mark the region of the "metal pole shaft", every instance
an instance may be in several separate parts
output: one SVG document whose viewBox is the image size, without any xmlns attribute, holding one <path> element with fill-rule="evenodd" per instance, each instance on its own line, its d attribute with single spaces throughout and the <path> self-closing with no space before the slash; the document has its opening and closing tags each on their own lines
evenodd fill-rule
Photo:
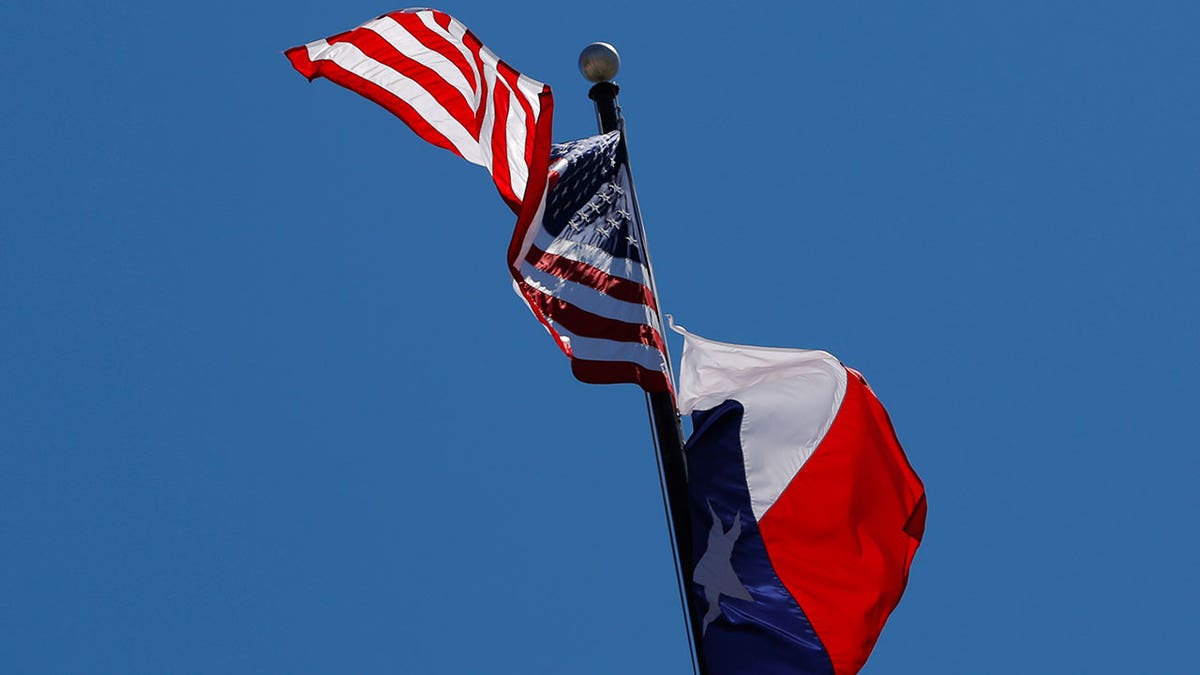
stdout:
<svg viewBox="0 0 1200 675">
<path fill-rule="evenodd" d="M 707 672 L 703 659 L 701 644 L 702 633 L 701 614 L 689 586 L 695 567 L 693 556 L 693 536 L 691 524 L 681 424 L 673 396 L 670 392 L 647 393 L 656 437 L 660 464 L 667 493 L 669 516 L 682 582 L 696 660 L 701 675 Z M 618 152 L 629 168 L 629 160 L 623 120 L 616 99 L 619 88 L 614 82 L 599 82 L 590 89 L 589 96 L 595 103 L 599 128 L 602 133 L 621 130 L 621 137 Z M 640 211 L 630 169 L 630 195 L 640 219 Z M 651 289 L 658 301 L 651 268 Z M 649 266 L 648 246 L 643 249 Z M 664 325 L 660 310 L 660 326 Z M 664 354 L 670 364 L 669 355 Z"/>
</svg>

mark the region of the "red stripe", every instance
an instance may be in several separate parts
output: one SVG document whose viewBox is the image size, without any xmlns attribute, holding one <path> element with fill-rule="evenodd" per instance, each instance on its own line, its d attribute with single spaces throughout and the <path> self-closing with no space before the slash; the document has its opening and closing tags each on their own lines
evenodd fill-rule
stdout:
<svg viewBox="0 0 1200 675">
<path fill-rule="evenodd" d="M 509 93 L 507 87 L 501 80 L 496 80 L 492 100 L 494 118 L 491 137 L 491 146 L 493 154 L 491 172 L 494 180 L 504 199 L 509 202 L 510 207 L 519 208 L 520 196 L 514 194 L 513 191 L 507 151 L 507 139 L 506 130 L 508 121 L 509 99 Z"/>
<path fill-rule="evenodd" d="M 500 75 L 513 91 L 525 114 L 526 140 L 524 151 L 524 161 L 527 166 L 532 162 L 533 145 L 532 138 L 535 129 L 533 109 L 529 101 L 522 93 L 518 85 L 519 73 L 503 61 L 499 61 L 497 67 Z"/>
<path fill-rule="evenodd" d="M 548 169 L 550 154 L 553 111 L 553 98 L 549 87 L 545 86 L 539 96 L 539 107 L 541 111 L 534 136 L 535 149 L 534 160 L 529 169 L 529 176 L 518 217 L 507 253 L 507 259 L 512 277 L 516 283 L 524 283 L 518 265 L 529 231 L 545 197 L 549 176 Z M 545 324 L 544 319 L 538 314 L 539 320 Z M 547 329 L 553 331 L 547 324 Z"/>
<path fill-rule="evenodd" d="M 449 32 L 451 21 L 451 16 L 436 10 L 432 10 L 435 23 Z"/>
<path fill-rule="evenodd" d="M 468 29 L 464 27 L 464 33 L 462 38 L 463 42 L 471 52 L 478 57 L 479 52 L 484 48 L 484 44 Z M 447 15 L 441 14 L 440 16 L 446 19 L 444 23 L 439 20 L 436 22 L 449 32 L 450 19 Z M 440 18 L 438 12 L 434 18 Z"/>
<path fill-rule="evenodd" d="M 601 316 L 587 311 L 563 299 L 547 294 L 528 284 L 522 283 L 523 294 L 534 307 L 552 322 L 560 325 L 565 329 L 578 336 L 647 345 L 661 352 L 665 351 L 665 345 L 661 336 L 657 330 L 647 323 L 633 323 Z"/>
<path fill-rule="evenodd" d="M 473 57 L 480 76 L 480 88 L 477 94 L 479 103 L 476 113 L 475 128 L 481 131 L 486 114 L 490 95 L 489 86 L 486 74 L 487 71 L 481 57 L 480 51 L 484 46 L 467 30 L 463 36 L 463 42 Z M 448 29 L 449 23 L 448 15 L 444 26 Z M 517 209 L 510 201 L 509 203 L 510 208 Z M 499 189 L 499 182 L 493 177 Z M 506 194 L 502 189 L 501 194 Z"/>
<path fill-rule="evenodd" d="M 295 69 L 310 81 L 314 79 L 318 76 L 316 67 L 309 58 L 307 46 L 298 46 L 285 51 L 284 54 L 289 60 Z"/>
<path fill-rule="evenodd" d="M 569 259 L 558 255 L 545 252 L 533 245 L 525 259 L 537 268 L 561 279 L 581 284 L 619 300 L 646 305 L 657 313 L 657 305 L 652 291 L 640 283 L 612 275 L 594 266 Z"/>
<path fill-rule="evenodd" d="M 330 44 L 347 43 L 354 45 L 368 56 L 393 69 L 412 80 L 431 95 L 434 99 L 470 133 L 478 140 L 478 134 L 474 125 L 475 119 L 475 110 L 462 91 L 446 82 L 437 72 L 402 53 L 380 35 L 369 29 L 357 29 L 335 40 L 329 40 Z"/>
<path fill-rule="evenodd" d="M 300 66 L 296 66 L 301 73 L 312 79 L 318 76 L 323 77 L 360 95 L 380 105 L 404 121 L 416 134 L 429 143 L 449 150 L 457 155 L 461 155 L 452 143 L 430 124 L 407 103 L 382 87 L 343 68 L 331 60 L 323 59 L 310 63 L 312 75 L 308 75 Z M 297 61 L 291 52 L 288 57 L 293 59 L 293 66 Z M 306 54 L 303 60 L 307 61 Z"/>
<path fill-rule="evenodd" d="M 595 361 L 572 359 L 571 366 L 573 375 L 580 381 L 591 384 L 607 384 L 628 383 L 637 384 L 644 390 L 651 393 L 658 392 L 671 391 L 672 387 L 665 372 L 647 369 L 638 364 L 629 362 Z"/>
</svg>

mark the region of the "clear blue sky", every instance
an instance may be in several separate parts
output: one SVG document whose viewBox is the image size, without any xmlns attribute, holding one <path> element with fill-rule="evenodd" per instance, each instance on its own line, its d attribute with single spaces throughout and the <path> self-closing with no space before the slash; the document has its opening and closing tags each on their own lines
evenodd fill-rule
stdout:
<svg viewBox="0 0 1200 675">
<path fill-rule="evenodd" d="M 482 170 L 422 142 L 382 109 L 326 82 L 305 83 L 280 52 L 399 7 L 368 2 L 67 2 L 3 4 L 6 43 L 0 104 L 0 659 L 5 673 L 576 673 L 580 674 L 689 672 L 642 398 L 633 386 L 583 386 L 510 289 L 503 257 L 513 221 Z M 606 39 L 622 50 L 621 100 L 664 307 L 690 329 L 717 340 L 828 349 L 868 376 L 929 492 L 929 527 L 906 594 L 865 669 L 865 674 L 1170 673 L 1191 670 L 1198 609 L 1197 403 L 1200 266 L 1200 6 L 1193 2 L 641 3 L 459 2 L 441 4 L 515 67 L 556 87 L 556 140 L 592 134 L 595 122 L 575 57 L 587 42 Z"/>
</svg>

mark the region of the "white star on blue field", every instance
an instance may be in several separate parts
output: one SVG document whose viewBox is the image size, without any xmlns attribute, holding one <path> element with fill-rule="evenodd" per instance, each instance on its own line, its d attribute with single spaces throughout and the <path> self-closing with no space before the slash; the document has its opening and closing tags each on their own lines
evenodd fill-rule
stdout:
<svg viewBox="0 0 1200 675">
<path fill-rule="evenodd" d="M 702 620 L 702 631 L 707 630 L 707 626 L 721 614 L 719 601 L 721 595 L 748 601 L 753 601 L 753 596 L 738 577 L 731 561 L 734 549 L 742 532 L 741 514 L 737 512 L 732 526 L 726 531 L 721 520 L 709 504 L 713 525 L 707 536 L 707 544 L 703 553 L 697 561 L 693 579 L 697 585 L 703 587 L 708 609 Z"/>
</svg>

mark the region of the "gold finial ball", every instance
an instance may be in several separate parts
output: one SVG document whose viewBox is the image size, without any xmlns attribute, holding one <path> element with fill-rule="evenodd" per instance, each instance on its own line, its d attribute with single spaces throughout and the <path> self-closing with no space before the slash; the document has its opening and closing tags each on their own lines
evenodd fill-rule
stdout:
<svg viewBox="0 0 1200 675">
<path fill-rule="evenodd" d="M 585 47 L 582 51 L 579 58 L 579 68 L 584 77 L 590 81 L 598 83 L 612 80 L 616 75 L 620 66 L 620 58 L 618 52 L 611 44 L 603 42 L 594 42 Z"/>
</svg>

